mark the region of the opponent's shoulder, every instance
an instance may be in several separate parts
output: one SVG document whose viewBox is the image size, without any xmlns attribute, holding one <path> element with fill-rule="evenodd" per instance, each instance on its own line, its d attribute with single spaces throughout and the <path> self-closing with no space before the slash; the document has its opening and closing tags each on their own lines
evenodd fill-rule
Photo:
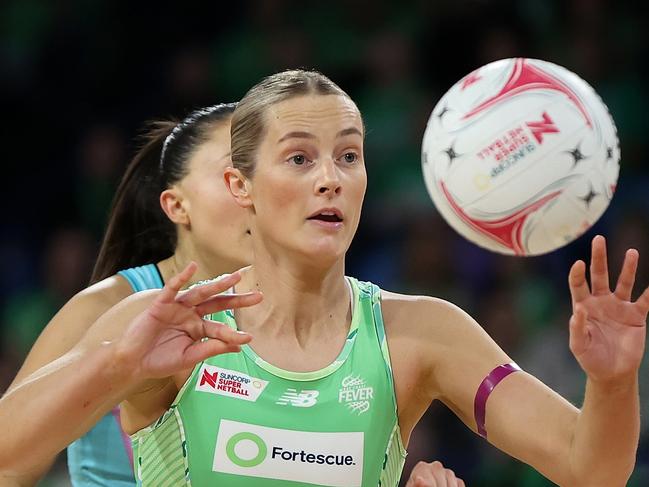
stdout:
<svg viewBox="0 0 649 487">
<path fill-rule="evenodd" d="M 68 301 L 56 314 L 44 328 L 29 353 L 24 363 L 12 384 L 17 383 L 25 377 L 46 364 L 58 358 L 70 350 L 84 335 L 94 322 L 110 308 L 133 293 L 128 283 L 120 276 L 111 276 L 79 292 Z"/>
<path fill-rule="evenodd" d="M 133 293 L 132 289 L 125 279 L 118 275 L 114 275 L 92 285 L 77 293 L 60 309 L 44 329 L 36 344 L 37 346 L 44 340 L 51 342 L 64 342 L 66 350 L 72 347 L 95 321 L 109 309 Z"/>
<path fill-rule="evenodd" d="M 134 292 L 127 280 L 123 277 L 116 274 L 100 281 L 84 289 L 71 298 L 68 302 L 65 307 L 73 308 L 77 311 L 97 312 L 101 314 Z"/>
</svg>

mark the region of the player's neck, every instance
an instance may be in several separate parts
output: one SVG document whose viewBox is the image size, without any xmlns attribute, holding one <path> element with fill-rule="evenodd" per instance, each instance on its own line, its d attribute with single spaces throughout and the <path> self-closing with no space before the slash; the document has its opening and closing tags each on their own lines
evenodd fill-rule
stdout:
<svg viewBox="0 0 649 487">
<path fill-rule="evenodd" d="M 330 334 L 332 327 L 347 328 L 350 308 L 350 293 L 344 278 L 344 263 L 342 259 L 332 267 L 320 273 L 312 267 L 298 265 L 294 262 L 277 264 L 269 260 L 256 258 L 255 263 L 248 271 L 244 272 L 242 280 L 236 287 L 236 291 L 260 290 L 264 295 L 264 299 L 259 305 L 237 311 L 237 320 L 242 328 L 255 334 L 255 329 L 263 328 L 262 333 L 277 336 L 294 335 L 298 342 L 307 342 L 323 333 L 325 327 Z"/>
</svg>

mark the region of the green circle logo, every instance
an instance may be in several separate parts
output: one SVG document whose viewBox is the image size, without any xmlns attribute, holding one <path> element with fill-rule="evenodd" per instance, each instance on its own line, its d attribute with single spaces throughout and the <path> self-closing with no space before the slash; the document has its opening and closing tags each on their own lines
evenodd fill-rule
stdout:
<svg viewBox="0 0 649 487">
<path fill-rule="evenodd" d="M 226 453 L 229 459 L 235 464 L 241 467 L 253 467 L 258 465 L 265 460 L 267 453 L 267 447 L 264 441 L 256 434 L 249 432 L 241 432 L 232 436 L 228 441 L 226 445 Z M 258 454 L 253 458 L 249 459 L 245 459 L 238 456 L 235 450 L 236 445 L 243 440 L 250 440 L 258 447 Z"/>
</svg>

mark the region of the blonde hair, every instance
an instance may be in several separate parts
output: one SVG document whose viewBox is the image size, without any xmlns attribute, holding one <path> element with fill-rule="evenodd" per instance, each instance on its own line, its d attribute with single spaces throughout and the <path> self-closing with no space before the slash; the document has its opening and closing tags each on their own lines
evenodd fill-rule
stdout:
<svg viewBox="0 0 649 487">
<path fill-rule="evenodd" d="M 265 133 L 265 114 L 268 107 L 294 97 L 311 94 L 326 95 L 341 95 L 351 100 L 348 94 L 326 76 L 316 71 L 296 70 L 288 70 L 268 76 L 250 89 L 239 103 L 233 114 L 231 125 L 231 154 L 233 166 L 238 169 L 247 177 L 252 177 L 255 167 L 257 150 Z"/>
</svg>

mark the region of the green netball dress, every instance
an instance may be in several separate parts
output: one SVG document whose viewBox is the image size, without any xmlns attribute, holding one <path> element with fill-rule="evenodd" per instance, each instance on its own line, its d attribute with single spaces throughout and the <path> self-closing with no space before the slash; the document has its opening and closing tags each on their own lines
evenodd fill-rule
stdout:
<svg viewBox="0 0 649 487">
<path fill-rule="evenodd" d="M 142 486 L 192 486 L 265 487 L 294 486 L 396 487 L 398 483 L 406 454 L 401 441 L 390 361 L 380 308 L 380 289 L 373 285 L 348 278 L 352 291 L 352 321 L 345 345 L 335 361 L 321 370 L 303 373 L 286 371 L 270 364 L 258 356 L 251 347 L 244 345 L 241 353 L 215 356 L 197 365 L 170 408 L 156 423 L 132 436 L 136 479 Z M 233 313 L 228 311 L 212 317 L 236 329 Z"/>
</svg>

